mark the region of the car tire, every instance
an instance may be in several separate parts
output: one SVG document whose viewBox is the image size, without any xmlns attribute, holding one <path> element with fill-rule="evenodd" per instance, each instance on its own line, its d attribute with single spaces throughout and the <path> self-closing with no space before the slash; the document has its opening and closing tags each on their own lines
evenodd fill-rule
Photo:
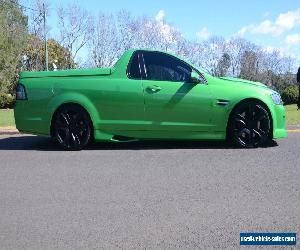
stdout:
<svg viewBox="0 0 300 250">
<path fill-rule="evenodd" d="M 56 113 L 54 120 L 53 129 L 53 136 L 56 142 L 65 150 L 80 150 L 87 146 L 90 141 L 92 137 L 93 126 L 90 118 L 87 112 L 81 107 L 77 105 L 73 104 L 68 104 L 70 105 L 65 105 L 60 108 Z"/>
<path fill-rule="evenodd" d="M 230 116 L 229 120 L 228 129 L 228 133 L 229 141 L 233 142 L 236 146 L 244 148 L 252 148 L 262 146 L 266 144 L 270 140 L 271 130 L 271 122 L 270 115 L 265 106 L 260 102 L 250 100 L 252 101 L 246 101 L 239 104 L 235 107 Z"/>
</svg>

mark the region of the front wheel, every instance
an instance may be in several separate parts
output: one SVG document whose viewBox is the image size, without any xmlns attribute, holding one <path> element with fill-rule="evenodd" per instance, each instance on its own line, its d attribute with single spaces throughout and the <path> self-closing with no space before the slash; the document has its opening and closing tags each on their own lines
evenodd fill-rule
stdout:
<svg viewBox="0 0 300 250">
<path fill-rule="evenodd" d="M 91 138 L 92 128 L 92 124 L 89 116 L 84 109 L 77 105 L 69 104 L 71 105 L 66 105 L 59 109 L 55 115 L 54 126 L 53 134 L 54 138 L 64 150 L 80 150 L 86 146 L 89 142 Z"/>
<path fill-rule="evenodd" d="M 247 148 L 251 148 L 261 146 L 269 140 L 271 131 L 271 122 L 269 113 L 266 109 L 261 103 L 253 101 L 248 101 L 238 105 L 233 111 L 230 117 L 229 124 L 228 135 L 233 142 L 237 145 L 241 147 Z"/>
</svg>

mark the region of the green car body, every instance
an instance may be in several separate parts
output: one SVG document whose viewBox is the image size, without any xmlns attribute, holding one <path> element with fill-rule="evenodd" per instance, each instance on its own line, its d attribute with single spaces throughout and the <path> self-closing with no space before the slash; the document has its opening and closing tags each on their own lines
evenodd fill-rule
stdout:
<svg viewBox="0 0 300 250">
<path fill-rule="evenodd" d="M 112 68 L 103 68 L 76 70 L 69 70 L 49 72 L 21 72 L 19 80 L 19 84 L 24 87 L 26 94 L 25 100 L 17 100 L 15 107 L 15 114 L 16 126 L 19 131 L 40 135 L 51 136 L 51 130 L 55 113 L 62 105 L 71 104 L 78 104 L 89 114 L 93 127 L 94 139 L 98 141 L 118 141 L 118 136 L 139 139 L 180 139 L 203 140 L 225 140 L 227 135 L 227 127 L 231 112 L 238 104 L 246 100 L 255 100 L 266 106 L 271 118 L 272 138 L 282 138 L 288 136 L 285 127 L 285 109 L 281 103 L 275 104 L 272 95 L 274 91 L 261 83 L 232 78 L 217 78 L 198 70 L 190 64 L 194 74 L 198 74 L 199 82 L 154 80 L 146 77 L 145 61 L 142 57 L 143 53 L 152 53 L 147 57 L 164 56 L 171 57 L 178 61 L 174 56 L 163 52 L 144 50 L 128 50 Z M 137 61 L 139 69 L 133 74 L 132 63 L 133 59 Z"/>
</svg>

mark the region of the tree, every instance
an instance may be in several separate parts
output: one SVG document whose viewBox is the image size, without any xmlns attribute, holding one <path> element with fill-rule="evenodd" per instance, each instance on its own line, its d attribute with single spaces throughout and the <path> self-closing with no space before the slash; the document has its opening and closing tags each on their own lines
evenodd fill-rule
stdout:
<svg viewBox="0 0 300 250">
<path fill-rule="evenodd" d="M 88 44 L 89 51 L 90 57 L 92 64 L 92 66 L 97 67 L 107 67 L 112 66 L 117 59 L 120 55 L 120 43 L 118 37 L 118 33 L 116 25 L 114 16 L 101 13 L 99 13 L 97 18 L 93 20 L 92 25 L 91 24 L 93 36 L 89 39 Z"/>
<path fill-rule="evenodd" d="M 187 59 L 193 64 L 199 67 L 206 67 L 204 66 L 205 56 L 205 47 L 203 43 L 191 42 L 192 41 L 187 41 L 183 44 L 184 48 L 181 50 L 182 55 Z"/>
<path fill-rule="evenodd" d="M 245 51 L 250 51 L 255 50 L 256 46 L 248 41 L 244 39 L 235 37 L 235 38 L 229 40 L 226 45 L 226 51 L 229 55 L 231 60 L 231 62 L 229 70 L 229 75 L 234 76 L 232 77 L 237 77 L 240 75 L 242 58 L 244 54 Z"/>
<path fill-rule="evenodd" d="M 22 52 L 22 70 L 25 71 L 40 71 L 44 70 L 45 65 L 44 50 L 44 45 L 42 40 L 38 37 L 34 35 L 28 35 L 27 43 Z"/>
<path fill-rule="evenodd" d="M 45 0 L 34 0 L 33 3 L 33 7 L 34 11 L 31 11 L 30 15 L 29 16 L 29 23 L 28 27 L 29 33 L 41 39 L 45 39 L 45 31 L 47 37 L 49 36 L 50 28 L 46 23 L 46 30 L 44 30 L 44 24 L 43 15 L 45 10 L 46 18 L 48 19 L 50 15 L 50 4 Z"/>
<path fill-rule="evenodd" d="M 134 47 L 138 47 L 139 39 L 140 38 L 138 34 L 139 34 L 141 29 L 140 26 L 140 20 L 137 18 L 132 17 L 132 16 L 129 12 L 125 10 L 121 10 L 117 15 L 116 21 L 116 24 L 114 20 L 117 30 L 114 32 L 117 32 L 118 43 L 117 50 L 120 56 L 124 51 Z M 111 15 L 106 17 L 109 19 L 116 19 Z"/>
<path fill-rule="evenodd" d="M 215 36 L 214 36 L 203 42 L 203 52 L 202 59 L 203 57 L 202 63 L 203 67 L 210 72 L 214 76 L 218 75 L 218 67 L 219 61 L 220 61 L 225 50 L 225 42 L 224 38 Z"/>
<path fill-rule="evenodd" d="M 69 58 L 68 57 L 69 63 L 69 68 L 72 68 L 72 63 L 77 57 L 78 53 L 86 44 L 91 36 L 92 32 L 91 27 L 91 18 L 87 11 L 83 9 L 78 5 L 74 4 L 70 4 L 67 8 L 62 7 L 58 8 L 57 12 L 59 25 L 58 27 L 60 31 L 60 43 L 70 51 Z"/>
<path fill-rule="evenodd" d="M 44 69 L 45 62 L 44 45 L 44 41 L 38 37 L 33 35 L 29 35 L 28 41 L 26 46 L 23 52 L 23 65 L 22 70 L 31 71 L 39 71 Z M 59 69 L 65 69 L 69 68 L 71 62 L 71 67 L 73 68 L 76 66 L 74 61 L 69 62 L 69 57 L 70 51 L 69 51 L 58 43 L 58 42 L 53 39 L 50 39 L 47 41 L 48 49 L 49 70 L 54 70 L 56 66 L 58 70 Z"/>
<path fill-rule="evenodd" d="M 75 68 L 78 66 L 77 65 L 71 57 L 70 61 L 70 56 L 71 52 L 66 48 L 64 47 L 55 40 L 50 38 L 47 42 L 48 46 L 49 66 L 49 70 L 54 70 L 56 66 L 57 68 L 58 69 L 62 69 Z"/>
<path fill-rule="evenodd" d="M 231 63 L 230 57 L 228 53 L 224 53 L 218 63 L 217 68 L 216 75 L 219 76 L 226 76 Z"/>
<path fill-rule="evenodd" d="M 23 13 L 21 8 L 17 5 L 18 1 L 9 1 L 4 0 L 0 2 L 0 92 L 12 93 L 17 79 L 17 72 L 19 68 L 20 64 L 20 58 L 21 52 L 24 46 L 26 41 L 27 21 L 27 17 Z"/>
<path fill-rule="evenodd" d="M 251 80 L 256 80 L 258 72 L 258 58 L 257 54 L 253 51 L 245 51 L 241 59 L 241 65 L 240 78 Z"/>
<path fill-rule="evenodd" d="M 140 44 L 139 42 L 140 47 L 143 47 L 151 49 L 155 49 L 172 52 L 176 51 L 178 43 L 183 40 L 182 34 L 172 26 L 168 24 L 165 20 L 163 16 L 159 17 L 154 18 L 143 17 L 139 20 L 140 24 L 139 37 Z"/>
</svg>

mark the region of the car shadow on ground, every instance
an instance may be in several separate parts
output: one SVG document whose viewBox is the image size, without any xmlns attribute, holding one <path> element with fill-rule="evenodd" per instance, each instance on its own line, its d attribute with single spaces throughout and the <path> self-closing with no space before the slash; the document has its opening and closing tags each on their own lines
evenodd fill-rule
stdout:
<svg viewBox="0 0 300 250">
<path fill-rule="evenodd" d="M 84 150 L 148 150 L 171 149 L 232 149 L 236 147 L 222 141 L 160 141 L 148 140 L 146 141 L 122 142 L 121 143 L 109 142 L 101 142 L 93 143 L 87 146 Z M 20 135 L 22 136 L 0 137 L 0 150 L 25 150 L 48 151 L 62 151 L 62 149 L 54 142 L 49 138 L 42 137 L 38 136 L 24 136 Z M 263 147 L 275 147 L 279 145 L 273 139 L 271 142 Z"/>
</svg>

